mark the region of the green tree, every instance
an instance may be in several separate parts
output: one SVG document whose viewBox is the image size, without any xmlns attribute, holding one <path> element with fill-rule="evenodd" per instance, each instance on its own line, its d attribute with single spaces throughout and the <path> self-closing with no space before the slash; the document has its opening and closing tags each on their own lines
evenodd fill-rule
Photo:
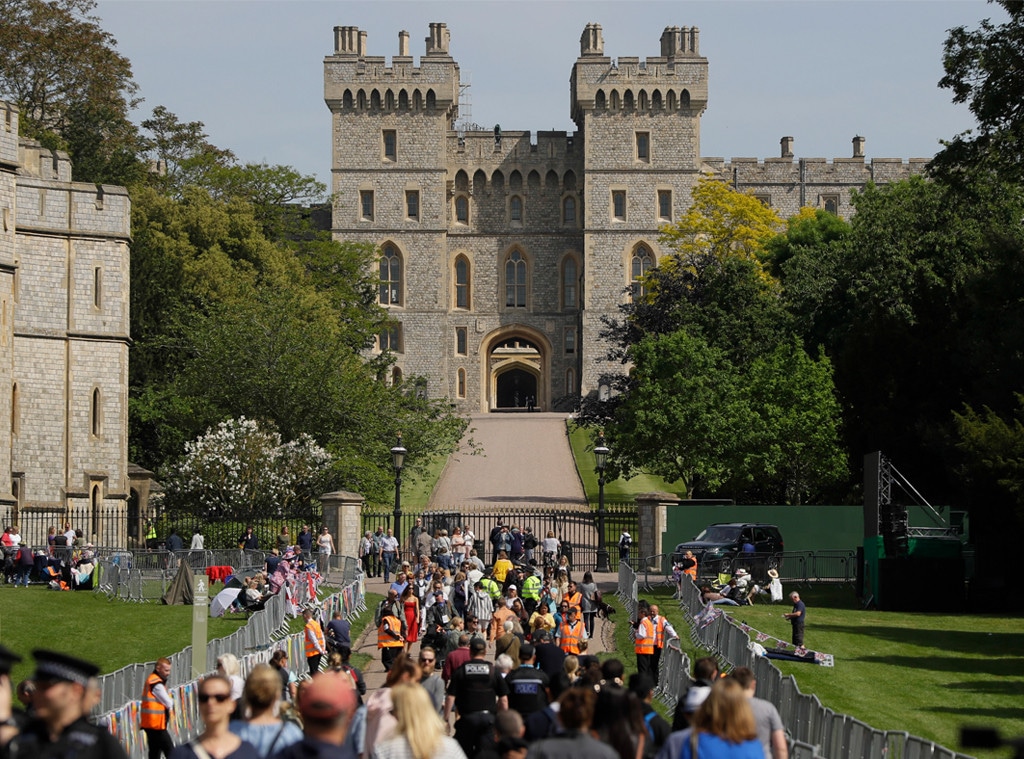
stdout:
<svg viewBox="0 0 1024 759">
<path fill-rule="evenodd" d="M 22 134 L 39 139 L 45 146 L 68 150 L 75 165 L 76 180 L 125 184 L 139 179 L 138 135 L 128 116 L 139 100 L 129 60 L 117 52 L 115 39 L 101 28 L 92 12 L 96 6 L 95 0 L 0 0 L 0 51 L 0 95 L 20 106 Z"/>
<path fill-rule="evenodd" d="M 952 90 L 954 103 L 966 103 L 977 121 L 977 129 L 963 132 L 948 142 L 931 164 L 931 170 L 938 175 L 952 179 L 966 172 L 991 171 L 1012 182 L 1024 182 L 1024 114 L 1020 106 L 1024 99 L 1024 4 L 1017 0 L 996 0 L 1009 17 L 1004 23 L 996 24 L 990 19 L 982 20 L 978 29 L 970 30 L 962 26 L 950 30 L 944 46 L 943 62 L 945 73 L 938 86 Z"/>
</svg>

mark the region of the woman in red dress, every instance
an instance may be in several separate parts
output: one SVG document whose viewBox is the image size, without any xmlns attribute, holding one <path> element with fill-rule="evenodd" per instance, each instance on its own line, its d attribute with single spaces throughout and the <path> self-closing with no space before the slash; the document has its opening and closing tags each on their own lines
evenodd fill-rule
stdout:
<svg viewBox="0 0 1024 759">
<path fill-rule="evenodd" d="M 419 636 L 420 618 L 420 603 L 414 592 L 413 583 L 409 583 L 401 595 L 402 606 L 404 613 L 406 624 L 406 643 L 405 650 L 408 652 L 412 644 L 417 642 Z"/>
</svg>

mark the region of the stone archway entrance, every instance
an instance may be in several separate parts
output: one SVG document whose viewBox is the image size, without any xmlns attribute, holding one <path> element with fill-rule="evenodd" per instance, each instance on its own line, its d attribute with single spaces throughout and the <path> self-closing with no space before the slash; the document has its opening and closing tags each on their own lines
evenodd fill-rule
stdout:
<svg viewBox="0 0 1024 759">
<path fill-rule="evenodd" d="M 506 329 L 492 336 L 487 343 L 484 385 L 487 389 L 486 411 L 528 411 L 532 405 L 533 410 L 545 410 L 549 403 L 549 348 L 543 338 L 524 329 Z"/>
</svg>

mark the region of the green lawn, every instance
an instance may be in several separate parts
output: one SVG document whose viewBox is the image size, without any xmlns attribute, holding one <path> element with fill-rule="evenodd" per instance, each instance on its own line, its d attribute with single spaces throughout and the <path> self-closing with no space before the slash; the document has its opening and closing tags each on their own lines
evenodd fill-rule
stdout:
<svg viewBox="0 0 1024 759">
<path fill-rule="evenodd" d="M 637 494 L 659 491 L 673 493 L 685 498 L 685 487 L 682 482 L 668 483 L 660 477 L 644 474 L 639 474 L 628 480 L 622 478 L 605 482 L 605 501 L 632 501 Z M 596 504 L 598 499 L 598 476 L 594 469 L 594 458 L 592 448 L 593 441 L 591 432 L 569 422 L 569 437 L 572 450 L 587 498 L 592 504 Z"/>
<path fill-rule="evenodd" d="M 960 726 L 976 724 L 996 726 L 1005 737 L 1024 736 L 1024 624 L 1020 617 L 1004 615 L 960 615 L 861 611 L 851 588 L 799 588 L 808 609 L 806 643 L 810 648 L 835 655 L 834 669 L 800 663 L 774 662 L 783 673 L 795 676 L 803 693 L 815 693 L 825 706 L 853 716 L 877 729 L 903 730 L 956 750 Z M 791 626 L 781 615 L 790 605 L 761 604 L 726 611 L 760 631 L 788 640 Z M 640 595 L 658 603 L 674 625 L 683 618 L 666 589 Z M 1002 757 L 1006 752 L 969 751 L 979 757 Z"/>
</svg>

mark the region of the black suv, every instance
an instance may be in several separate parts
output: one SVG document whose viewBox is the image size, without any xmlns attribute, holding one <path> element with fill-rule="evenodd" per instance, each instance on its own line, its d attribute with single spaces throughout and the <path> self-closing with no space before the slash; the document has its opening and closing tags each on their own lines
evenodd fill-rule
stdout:
<svg viewBox="0 0 1024 759">
<path fill-rule="evenodd" d="M 672 560 L 678 560 L 687 550 L 692 551 L 698 562 L 698 570 L 701 576 L 714 576 L 721 572 L 732 573 L 733 568 L 745 567 L 759 580 L 764 580 L 768 569 L 781 569 L 781 554 L 785 548 L 779 527 L 770 524 L 734 522 L 713 524 L 707 527 L 691 541 L 680 543 L 675 547 Z M 746 557 L 742 556 L 745 543 L 754 546 L 754 552 Z"/>
</svg>

